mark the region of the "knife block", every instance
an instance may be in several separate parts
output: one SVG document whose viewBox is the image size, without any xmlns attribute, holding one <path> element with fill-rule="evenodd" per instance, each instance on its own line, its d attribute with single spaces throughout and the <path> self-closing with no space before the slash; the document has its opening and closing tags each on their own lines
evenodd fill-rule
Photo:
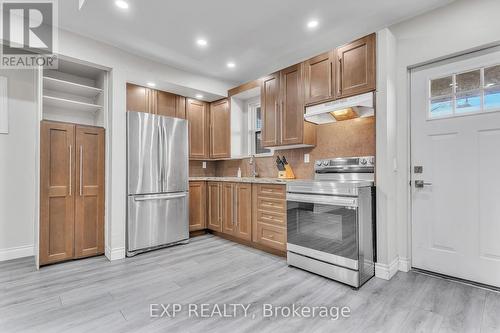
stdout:
<svg viewBox="0 0 500 333">
<path fill-rule="evenodd" d="M 285 165 L 285 171 L 278 171 L 278 178 L 281 179 L 295 179 L 295 176 L 291 167 L 289 166 L 291 165 Z"/>
</svg>

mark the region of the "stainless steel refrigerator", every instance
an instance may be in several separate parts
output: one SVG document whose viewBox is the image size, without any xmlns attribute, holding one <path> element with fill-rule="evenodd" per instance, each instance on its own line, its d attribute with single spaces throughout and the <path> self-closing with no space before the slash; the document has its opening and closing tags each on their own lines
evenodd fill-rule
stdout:
<svg viewBox="0 0 500 333">
<path fill-rule="evenodd" d="M 132 256 L 138 253 L 161 247 L 187 242 L 189 238 L 188 205 L 188 125 L 186 120 L 138 112 L 127 111 L 127 164 L 128 184 L 127 245 L 127 256 Z"/>
</svg>

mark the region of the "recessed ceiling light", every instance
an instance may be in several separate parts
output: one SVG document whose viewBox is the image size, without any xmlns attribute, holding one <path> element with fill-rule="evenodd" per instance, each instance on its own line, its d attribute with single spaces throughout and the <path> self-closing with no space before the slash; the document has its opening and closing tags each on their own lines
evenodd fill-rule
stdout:
<svg viewBox="0 0 500 333">
<path fill-rule="evenodd" d="M 194 96 L 198 99 L 202 99 L 204 96 L 201 94 L 197 94 Z"/>
<path fill-rule="evenodd" d="M 129 5 L 126 1 L 122 0 L 116 0 L 115 3 L 116 6 L 122 9 L 128 9 L 129 7 Z"/>
<path fill-rule="evenodd" d="M 235 68 L 236 66 L 237 65 L 233 62 L 228 62 L 227 65 L 228 68 Z"/>
<path fill-rule="evenodd" d="M 199 39 L 196 41 L 197 45 L 204 47 L 202 46 L 207 46 L 208 43 L 207 40 L 203 39 Z"/>
<path fill-rule="evenodd" d="M 317 27 L 319 24 L 320 23 L 316 20 L 311 20 L 307 23 L 307 27 L 310 29 L 313 29 Z"/>
<path fill-rule="evenodd" d="M 155 87 L 157 85 L 153 82 L 148 82 L 147 85 L 151 87 Z"/>
</svg>

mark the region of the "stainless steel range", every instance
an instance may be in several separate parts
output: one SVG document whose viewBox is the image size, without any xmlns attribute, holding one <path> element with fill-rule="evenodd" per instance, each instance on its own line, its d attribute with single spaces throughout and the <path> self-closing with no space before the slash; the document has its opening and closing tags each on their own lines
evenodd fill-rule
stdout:
<svg viewBox="0 0 500 333">
<path fill-rule="evenodd" d="M 315 161 L 315 179 L 311 181 L 295 181 L 287 184 L 287 260 L 288 264 L 344 283 L 358 288 L 375 275 L 374 263 L 376 259 L 375 244 L 375 219 L 374 156 L 362 157 L 339 158 Z"/>
</svg>

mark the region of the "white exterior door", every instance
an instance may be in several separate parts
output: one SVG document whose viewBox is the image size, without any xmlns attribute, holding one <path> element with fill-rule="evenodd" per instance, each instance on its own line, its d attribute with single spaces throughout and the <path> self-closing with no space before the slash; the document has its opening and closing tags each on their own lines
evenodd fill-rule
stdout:
<svg viewBox="0 0 500 333">
<path fill-rule="evenodd" d="M 500 51 L 487 54 L 480 54 L 452 62 L 413 70 L 411 74 L 411 97 L 412 225 L 412 266 L 418 268 L 485 284 L 500 287 L 500 65 Z M 425 182 L 416 186 L 415 181 Z"/>
</svg>

